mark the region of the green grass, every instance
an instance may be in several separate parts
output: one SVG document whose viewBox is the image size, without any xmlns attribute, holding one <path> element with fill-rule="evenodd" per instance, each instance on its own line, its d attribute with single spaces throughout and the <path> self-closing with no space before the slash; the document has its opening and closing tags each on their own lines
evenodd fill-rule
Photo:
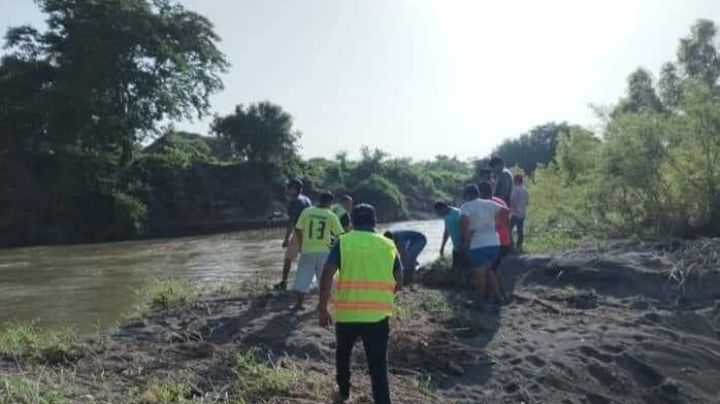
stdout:
<svg viewBox="0 0 720 404">
<path fill-rule="evenodd" d="M 149 286 L 145 291 L 146 299 L 151 309 L 156 310 L 167 310 L 173 306 L 187 302 L 193 296 L 193 289 L 187 284 L 171 279 L 160 280 Z"/>
<path fill-rule="evenodd" d="M 316 397 L 321 396 L 328 383 L 316 374 L 309 374 L 292 361 L 280 362 L 273 362 L 268 358 L 263 358 L 261 350 L 253 348 L 237 355 L 234 367 L 237 377 L 237 387 L 241 395 L 250 399 L 254 399 L 258 397 L 293 396 L 302 395 Z"/>
<path fill-rule="evenodd" d="M 448 253 L 444 256 L 438 258 L 431 263 L 426 269 L 433 270 L 452 270 L 452 259 Z"/>
<path fill-rule="evenodd" d="M 69 403 L 66 393 L 60 387 L 18 376 L 0 376 L 0 404 L 60 404 Z"/>
<path fill-rule="evenodd" d="M 436 316 L 445 314 L 449 314 L 453 311 L 453 307 L 447 299 L 446 297 L 440 294 L 430 294 L 420 299 L 415 298 L 401 301 L 396 306 L 396 315 L 399 320 L 408 320 L 413 319 L 425 314 L 435 315 Z"/>
<path fill-rule="evenodd" d="M 561 288 L 560 293 L 562 298 L 568 299 L 572 298 L 577 297 L 577 296 L 579 292 L 577 288 L 572 285 L 568 285 Z"/>
<path fill-rule="evenodd" d="M 186 384 L 170 380 L 162 381 L 155 380 L 151 382 L 141 394 L 138 389 L 130 395 L 135 396 L 131 402 L 141 404 L 149 403 L 166 404 L 185 404 L 210 402 L 200 397 L 194 397 L 190 387 Z"/>
<path fill-rule="evenodd" d="M 563 250 L 577 247 L 580 243 L 581 240 L 573 237 L 557 234 L 539 234 L 525 239 L 523 247 L 523 252 L 528 253 L 539 253 Z"/>
<path fill-rule="evenodd" d="M 76 350 L 78 338 L 75 330 L 71 328 L 66 328 L 59 330 L 44 330 L 35 323 L 18 323 L 13 322 L 0 325 L 0 355 L 20 359 L 28 359 L 48 364 L 56 364 L 66 362 L 73 359 L 77 354 Z"/>
</svg>

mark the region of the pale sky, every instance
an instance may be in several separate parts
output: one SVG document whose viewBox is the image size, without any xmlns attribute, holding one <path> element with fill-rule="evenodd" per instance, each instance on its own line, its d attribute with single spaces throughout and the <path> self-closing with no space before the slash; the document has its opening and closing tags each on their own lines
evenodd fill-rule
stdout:
<svg viewBox="0 0 720 404">
<path fill-rule="evenodd" d="M 394 155 L 425 159 L 441 153 L 466 158 L 485 155 L 505 139 L 519 135 L 537 125 L 552 121 L 566 121 L 592 127 L 598 123 L 587 104 L 612 104 L 624 93 L 626 75 L 640 65 L 656 73 L 663 62 L 674 59 L 679 38 L 688 35 L 690 25 L 698 18 L 708 18 L 720 23 L 720 0 L 534 0 L 518 1 L 426 0 L 182 0 L 183 5 L 212 19 L 222 40 L 219 46 L 233 65 L 224 78 L 226 89 L 212 98 L 213 112 L 229 114 L 236 104 L 267 100 L 280 104 L 294 116 L 296 127 L 302 131 L 302 154 L 307 157 L 331 157 L 340 150 L 356 156 L 362 144 L 380 148 Z M 0 28 L 29 23 L 42 28 L 43 18 L 31 0 L 0 0 Z M 175 124 L 178 128 L 207 133 L 210 120 Z"/>
</svg>

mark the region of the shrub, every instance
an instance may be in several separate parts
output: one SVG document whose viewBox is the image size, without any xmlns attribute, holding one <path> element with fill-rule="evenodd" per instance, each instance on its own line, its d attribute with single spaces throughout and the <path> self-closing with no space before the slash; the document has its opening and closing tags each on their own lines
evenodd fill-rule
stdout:
<svg viewBox="0 0 720 404">
<path fill-rule="evenodd" d="M 0 355 L 18 359 L 28 359 L 47 364 L 56 364 L 74 360 L 77 356 L 77 335 L 74 329 L 70 328 L 59 330 L 44 330 L 35 323 L 5 323 L 0 326 Z"/>
<path fill-rule="evenodd" d="M 354 190 L 355 199 L 357 203 L 371 203 L 376 209 L 379 220 L 384 221 L 403 219 L 407 217 L 406 202 L 406 198 L 400 191 L 397 186 L 386 179 L 376 174 L 374 174 L 358 184 Z"/>
</svg>

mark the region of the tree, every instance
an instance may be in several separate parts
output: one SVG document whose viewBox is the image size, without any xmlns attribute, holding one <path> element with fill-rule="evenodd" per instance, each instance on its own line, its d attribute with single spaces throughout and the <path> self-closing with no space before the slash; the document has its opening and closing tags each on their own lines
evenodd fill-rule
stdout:
<svg viewBox="0 0 720 404">
<path fill-rule="evenodd" d="M 661 67 L 660 79 L 658 83 L 660 97 L 663 104 L 667 109 L 675 109 L 680 103 L 683 96 L 682 81 L 678 74 L 677 67 L 672 63 L 667 62 Z"/>
<path fill-rule="evenodd" d="M 715 43 L 717 30 L 715 23 L 709 20 L 699 19 L 691 28 L 691 33 L 689 37 L 681 39 L 677 54 L 679 64 L 683 69 L 685 74 L 692 79 L 698 80 L 710 86 L 715 86 L 720 75 L 720 57 Z"/>
<path fill-rule="evenodd" d="M 598 151 L 602 142 L 593 133 L 584 129 L 577 127 L 573 127 L 568 132 L 561 135 L 558 142 L 556 157 L 557 165 L 565 183 L 568 184 L 577 181 L 579 177 L 584 177 L 591 174 L 596 167 L 597 163 Z"/>
<path fill-rule="evenodd" d="M 552 161 L 555 155 L 557 140 L 560 134 L 568 131 L 571 127 L 566 123 L 556 123 L 552 122 L 537 126 L 525 134 L 516 139 L 509 139 L 504 142 L 494 150 L 493 154 L 497 155 L 503 158 L 507 167 L 519 166 L 526 173 L 532 173 L 537 166 L 547 164 Z M 486 164 L 475 164 L 478 169 L 486 166 Z"/>
<path fill-rule="evenodd" d="M 639 68 L 630 74 L 627 80 L 627 86 L 626 95 L 615 108 L 612 114 L 636 113 L 651 112 L 659 112 L 663 110 L 663 106 L 655 91 L 653 80 L 651 73 L 644 68 Z"/>
<path fill-rule="evenodd" d="M 209 108 L 209 96 L 223 87 L 219 75 L 227 66 L 224 56 L 214 45 L 219 39 L 207 19 L 167 0 L 115 0 L 93 1 L 65 0 L 35 0 L 42 12 L 48 15 L 48 30 L 42 34 L 28 26 L 12 28 L 7 33 L 7 45 L 15 62 L 24 61 L 29 65 L 39 64 L 51 67 L 53 78 L 44 82 L 39 94 L 46 100 L 44 136 L 54 152 L 66 147 L 77 147 L 80 151 L 92 154 L 120 152 L 120 164 L 129 161 L 135 143 L 156 130 L 159 122 L 206 115 Z"/>
<path fill-rule="evenodd" d="M 301 135 L 299 131 L 293 129 L 293 117 L 278 105 L 266 101 L 249 105 L 246 109 L 243 105 L 238 105 L 233 114 L 222 117 L 216 117 L 211 128 L 218 137 L 229 140 L 234 156 L 256 162 L 271 163 L 284 163 L 296 158 L 298 146 L 297 142 Z"/>
</svg>

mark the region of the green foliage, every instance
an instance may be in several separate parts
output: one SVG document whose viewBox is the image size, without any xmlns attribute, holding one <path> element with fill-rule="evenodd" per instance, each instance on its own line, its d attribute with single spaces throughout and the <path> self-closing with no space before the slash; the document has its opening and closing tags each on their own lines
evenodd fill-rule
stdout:
<svg viewBox="0 0 720 404">
<path fill-rule="evenodd" d="M 147 217 L 147 206 L 136 197 L 120 192 L 114 192 L 112 195 L 114 203 L 114 215 L 113 226 L 116 238 L 129 238 L 143 233 L 143 227 Z"/>
<path fill-rule="evenodd" d="M 565 122 L 559 124 L 552 122 L 534 128 L 529 132 L 515 139 L 510 139 L 505 141 L 493 151 L 493 155 L 501 156 L 504 160 L 507 167 L 519 166 L 527 174 L 532 173 L 537 166 L 549 164 L 553 159 L 556 151 L 557 141 L 560 135 L 569 131 L 571 127 Z M 487 167 L 487 160 L 480 160 L 476 165 L 477 169 Z M 477 171 L 476 178 L 479 178 Z"/>
<path fill-rule="evenodd" d="M 644 69 L 639 68 L 628 77 L 627 82 L 627 96 L 621 100 L 612 113 L 614 115 L 633 113 L 651 112 L 661 112 L 664 108 L 657 94 L 656 93 L 651 73 Z"/>
<path fill-rule="evenodd" d="M 172 279 L 166 280 L 159 280 L 148 287 L 145 292 L 146 300 L 152 310 L 166 310 L 174 306 L 187 302 L 193 294 L 192 288 L 186 284 L 180 282 Z"/>
<path fill-rule="evenodd" d="M 535 234 L 525 239 L 523 246 L 523 252 L 532 254 L 556 251 L 560 251 L 575 248 L 581 243 L 578 237 L 560 233 L 541 233 L 539 234 Z"/>
<path fill-rule="evenodd" d="M 235 156 L 255 162 L 270 163 L 287 163 L 296 157 L 297 149 L 297 143 L 301 133 L 293 128 L 293 117 L 278 105 L 267 102 L 252 104 L 246 108 L 242 105 L 238 105 L 233 114 L 223 117 L 217 117 L 212 125 L 212 131 L 220 138 L 228 141 Z"/>
<path fill-rule="evenodd" d="M 326 385 L 325 380 L 319 379 L 317 374 L 309 375 L 292 361 L 274 363 L 267 357 L 263 357 L 261 349 L 254 348 L 238 354 L 234 367 L 237 374 L 237 387 L 242 396 L 255 400 L 262 397 L 271 398 L 279 395 L 288 396 L 294 396 L 309 391 L 316 397 Z"/>
<path fill-rule="evenodd" d="M 55 364 L 62 363 L 72 360 L 76 355 L 77 334 L 71 327 L 56 331 L 42 329 L 35 323 L 5 323 L 0 325 L 0 355 L 17 359 L 31 360 L 46 364 Z"/>
<path fill-rule="evenodd" d="M 369 178 L 361 182 L 353 189 L 353 193 L 357 201 L 372 204 L 377 210 L 378 219 L 382 221 L 391 220 L 397 218 L 402 218 L 407 216 L 406 199 L 397 186 L 386 179 L 376 174 L 372 174 Z"/>
<path fill-rule="evenodd" d="M 571 131 L 559 139 L 556 158 L 557 164 L 538 169 L 530 186 L 531 202 L 529 209 L 529 239 L 525 242 L 528 250 L 545 249 L 585 235 L 599 235 L 612 237 L 707 234 L 717 235 L 720 228 L 720 172 L 717 168 L 720 157 L 720 89 L 716 83 L 720 74 L 720 60 L 716 45 L 716 27 L 711 21 L 700 20 L 692 28 L 690 36 L 681 40 L 676 63 L 663 64 L 657 90 L 648 70 L 639 69 L 629 76 L 627 93 L 609 115 L 602 141 L 581 130 Z"/>
<path fill-rule="evenodd" d="M 0 403 L 7 404 L 61 404 L 70 403 L 66 393 L 61 386 L 57 386 L 46 383 L 40 380 L 32 380 L 24 377 L 16 376 L 6 376 L 0 376 Z"/>
<path fill-rule="evenodd" d="M 70 242 L 123 238 L 136 235 L 142 226 L 143 214 L 142 204 L 134 200 L 135 181 L 121 181 L 139 143 L 157 131 L 161 122 L 205 115 L 209 112 L 209 97 L 223 87 L 219 77 L 228 64 L 215 45 L 219 39 L 207 19 L 167 0 L 109 0 L 105 1 L 37 0 L 37 5 L 48 18 L 44 32 L 28 26 L 12 28 L 6 34 L 7 53 L 0 62 L 0 204 L 0 234 L 12 234 L 3 244 Z"/>
</svg>

